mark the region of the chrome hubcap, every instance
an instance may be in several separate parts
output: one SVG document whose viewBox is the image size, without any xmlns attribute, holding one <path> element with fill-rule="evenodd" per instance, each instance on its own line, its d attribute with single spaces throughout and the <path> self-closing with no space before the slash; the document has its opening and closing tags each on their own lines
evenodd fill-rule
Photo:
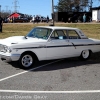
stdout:
<svg viewBox="0 0 100 100">
<path fill-rule="evenodd" d="M 24 57 L 23 55 L 22 61 L 22 65 L 25 67 L 30 67 L 31 66 L 33 62 L 33 58 L 29 55 L 25 55 Z"/>
<path fill-rule="evenodd" d="M 83 58 L 88 58 L 89 56 L 89 50 L 84 50 L 82 53 Z"/>
</svg>

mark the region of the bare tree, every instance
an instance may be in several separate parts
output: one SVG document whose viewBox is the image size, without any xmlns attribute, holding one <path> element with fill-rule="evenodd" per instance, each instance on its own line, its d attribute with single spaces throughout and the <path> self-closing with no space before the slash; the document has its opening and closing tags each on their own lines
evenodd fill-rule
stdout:
<svg viewBox="0 0 100 100">
<path fill-rule="evenodd" d="M 1 11 L 1 14 L 3 18 L 7 18 L 11 13 L 10 11 L 8 12 Z"/>
</svg>

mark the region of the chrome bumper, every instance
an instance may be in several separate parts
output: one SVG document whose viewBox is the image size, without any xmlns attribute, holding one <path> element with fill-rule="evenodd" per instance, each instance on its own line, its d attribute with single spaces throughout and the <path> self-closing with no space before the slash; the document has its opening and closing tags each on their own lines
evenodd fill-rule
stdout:
<svg viewBox="0 0 100 100">
<path fill-rule="evenodd" d="M 3 60 L 7 62 L 16 61 L 18 61 L 20 57 L 20 54 L 14 54 L 4 53 L 0 52 L 0 56 L 1 60 Z"/>
</svg>

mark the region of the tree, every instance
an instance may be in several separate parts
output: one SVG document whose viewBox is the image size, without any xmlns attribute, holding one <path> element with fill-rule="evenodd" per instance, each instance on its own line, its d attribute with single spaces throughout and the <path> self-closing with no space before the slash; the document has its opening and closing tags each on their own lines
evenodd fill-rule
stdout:
<svg viewBox="0 0 100 100">
<path fill-rule="evenodd" d="M 59 0 L 57 7 L 56 5 L 55 7 L 57 11 L 62 12 L 70 11 L 70 9 L 72 5 L 71 6 L 71 1 L 69 0 Z"/>
<path fill-rule="evenodd" d="M 59 0 L 57 5 L 55 7 L 56 10 L 60 12 L 64 12 L 73 11 L 83 11 L 81 10 L 85 9 L 85 6 L 86 8 L 89 2 L 89 0 Z"/>
<path fill-rule="evenodd" d="M 8 12 L 1 12 L 2 17 L 5 18 L 7 17 L 12 13 Z"/>
</svg>

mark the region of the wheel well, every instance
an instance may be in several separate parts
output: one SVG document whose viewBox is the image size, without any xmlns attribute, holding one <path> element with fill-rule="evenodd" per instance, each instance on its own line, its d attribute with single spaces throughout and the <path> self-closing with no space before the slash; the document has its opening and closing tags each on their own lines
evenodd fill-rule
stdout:
<svg viewBox="0 0 100 100">
<path fill-rule="evenodd" d="M 93 53 L 92 50 L 89 50 L 90 54 Z"/>
<path fill-rule="evenodd" d="M 36 54 L 34 52 L 30 51 L 26 51 L 22 53 L 21 56 L 27 53 L 30 54 L 35 58 L 36 58 L 37 61 L 38 59 L 38 58 Z"/>
<path fill-rule="evenodd" d="M 91 56 L 92 52 L 93 54 L 92 50 L 88 49 Z M 81 56 L 83 51 L 85 50 L 83 50 L 80 55 Z"/>
</svg>

